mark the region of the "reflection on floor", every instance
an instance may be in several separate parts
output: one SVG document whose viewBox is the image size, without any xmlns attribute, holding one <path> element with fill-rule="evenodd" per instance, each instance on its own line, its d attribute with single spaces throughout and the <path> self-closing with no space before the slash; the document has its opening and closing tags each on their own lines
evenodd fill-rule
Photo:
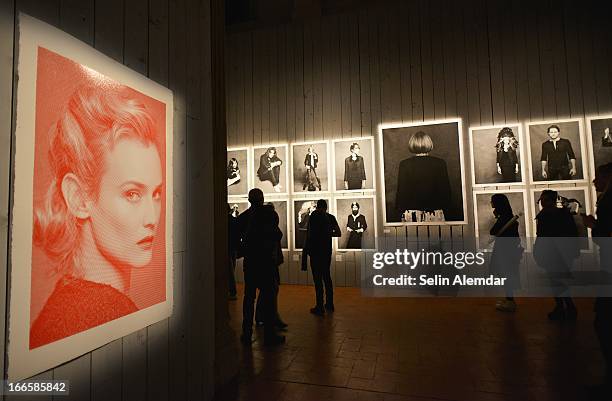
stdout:
<svg viewBox="0 0 612 401">
<path fill-rule="evenodd" d="M 217 397 L 220 401 L 239 400 L 326 401 L 404 401 L 447 400 L 491 401 L 506 400 L 583 400 L 586 385 L 596 383 L 603 372 L 603 363 L 593 329 L 592 299 L 577 300 L 579 315 L 576 323 L 555 323 L 547 321 L 546 314 L 553 306 L 553 299 L 521 299 L 515 315 L 495 311 L 493 299 L 421 299 L 398 298 L 389 299 L 361 298 L 359 289 L 336 288 L 336 312 L 323 318 L 308 313 L 314 299 L 314 289 L 310 287 L 281 285 L 280 313 L 289 326 L 286 345 L 266 350 L 258 340 L 250 350 L 243 347 L 241 374 L 236 383 Z M 241 302 L 242 297 L 230 303 L 230 311 L 235 329 L 240 327 Z"/>
</svg>

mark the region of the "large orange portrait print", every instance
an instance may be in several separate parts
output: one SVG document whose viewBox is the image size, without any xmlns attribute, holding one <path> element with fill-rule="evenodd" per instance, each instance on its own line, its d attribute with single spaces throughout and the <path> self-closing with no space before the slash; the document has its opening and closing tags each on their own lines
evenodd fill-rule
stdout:
<svg viewBox="0 0 612 401">
<path fill-rule="evenodd" d="M 17 109 L 15 203 L 13 211 L 11 301 L 9 376 L 22 378 L 58 364 L 169 316 L 172 302 L 171 265 L 171 161 L 170 136 L 172 108 L 172 92 L 127 69 L 72 38 L 27 16 L 20 16 L 25 35 L 20 43 L 20 83 Z M 48 28 L 50 36 L 36 35 Z M 32 100 L 20 105 L 19 97 Z"/>
<path fill-rule="evenodd" d="M 165 279 L 163 223 L 165 105 L 42 47 L 38 51 L 36 102 L 33 238 L 30 348 L 34 348 L 113 320 L 165 299 Z M 146 279 L 148 285 L 146 293 L 138 293 L 138 280 Z"/>
</svg>

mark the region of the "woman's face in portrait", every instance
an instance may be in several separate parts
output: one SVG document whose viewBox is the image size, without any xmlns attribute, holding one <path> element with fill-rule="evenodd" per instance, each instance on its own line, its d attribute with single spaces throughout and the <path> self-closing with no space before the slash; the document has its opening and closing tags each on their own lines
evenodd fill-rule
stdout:
<svg viewBox="0 0 612 401">
<path fill-rule="evenodd" d="M 309 146 L 307 150 L 308 153 L 310 154 L 314 153 L 314 148 L 311 146 Z"/>
<path fill-rule="evenodd" d="M 272 158 L 276 155 L 276 151 L 272 149 L 271 149 L 269 150 L 268 151 L 268 158 Z"/>
<path fill-rule="evenodd" d="M 351 152 L 356 155 L 359 155 L 360 151 L 360 147 L 358 146 L 354 146 Z"/>
<path fill-rule="evenodd" d="M 160 156 L 156 147 L 152 144 L 146 145 L 139 141 L 127 139 L 118 142 L 105 158 L 105 169 L 101 177 L 98 194 L 91 208 L 90 219 L 94 241 L 101 254 L 117 266 L 136 267 L 143 267 L 151 261 L 153 244 L 160 218 L 162 189 L 162 172 Z"/>
<path fill-rule="evenodd" d="M 509 136 L 506 136 L 502 137 L 503 144 L 506 146 L 509 146 L 511 142 L 511 138 Z"/>
</svg>

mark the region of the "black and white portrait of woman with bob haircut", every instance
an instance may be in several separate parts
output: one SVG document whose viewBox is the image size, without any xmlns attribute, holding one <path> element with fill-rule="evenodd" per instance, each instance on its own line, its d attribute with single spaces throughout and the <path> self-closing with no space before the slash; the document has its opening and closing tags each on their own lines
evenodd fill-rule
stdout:
<svg viewBox="0 0 612 401">
<path fill-rule="evenodd" d="M 431 225 L 462 224 L 466 223 L 463 153 L 461 134 L 461 120 L 455 119 L 405 125 L 380 125 L 379 131 L 382 172 L 384 211 L 384 225 Z"/>
<path fill-rule="evenodd" d="M 335 177 L 333 190 L 336 192 L 361 191 L 371 191 L 375 189 L 374 156 L 374 137 L 356 137 L 336 140 L 333 141 L 333 157 Z"/>
</svg>

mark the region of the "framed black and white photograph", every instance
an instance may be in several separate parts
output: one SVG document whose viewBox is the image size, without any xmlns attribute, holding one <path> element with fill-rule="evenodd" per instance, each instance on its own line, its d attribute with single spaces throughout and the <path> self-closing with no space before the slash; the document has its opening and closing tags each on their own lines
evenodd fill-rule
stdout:
<svg viewBox="0 0 612 401">
<path fill-rule="evenodd" d="M 418 225 L 438 225 L 467 224 L 464 159 L 461 118 L 406 124 L 379 124 L 379 150 L 380 154 L 383 209 L 383 224 L 387 226 Z"/>
<path fill-rule="evenodd" d="M 329 192 L 330 188 L 330 154 L 328 141 L 312 141 L 308 142 L 295 143 L 291 145 L 291 168 L 292 192 L 297 193 L 320 192 Z"/>
<path fill-rule="evenodd" d="M 251 168 L 249 147 L 243 147 L 241 148 L 228 148 L 227 153 L 227 176 L 227 188 L 228 196 L 247 196 L 249 190 L 252 186 L 249 181 L 250 180 L 250 176 L 249 172 Z"/>
<path fill-rule="evenodd" d="M 469 131 L 469 137 L 471 157 L 472 185 L 474 188 L 498 185 L 510 186 L 517 185 L 524 185 L 526 181 L 522 146 L 523 142 L 522 127 L 520 123 L 495 126 L 471 127 Z"/>
<path fill-rule="evenodd" d="M 232 216 L 236 218 L 246 210 L 249 208 L 249 202 L 245 199 L 228 199 L 228 204 L 230 208 L 230 212 Z"/>
<path fill-rule="evenodd" d="M 272 204 L 279 217 L 279 227 L 283 235 L 281 242 L 281 246 L 283 250 L 289 250 L 289 209 L 288 200 L 271 200 L 264 203 Z"/>
<path fill-rule="evenodd" d="M 356 138 L 339 139 L 332 141 L 334 180 L 333 192 L 341 192 L 371 191 L 376 189 L 374 137 L 354 137 Z"/>
<path fill-rule="evenodd" d="M 548 188 L 538 189 L 532 190 L 530 199 L 531 207 L 531 216 L 533 237 L 536 237 L 536 215 L 540 212 L 541 208 L 539 200 L 543 190 L 546 189 L 556 191 L 558 195 L 556 206 L 560 208 L 567 208 L 572 215 L 576 224 L 578 231 L 578 237 L 585 239 L 581 244 L 581 249 L 590 249 L 588 238 L 591 234 L 589 229 L 584 225 L 581 214 L 588 215 L 592 213 L 590 205 L 589 190 L 588 186 L 566 187 L 556 187 L 552 186 Z"/>
<path fill-rule="evenodd" d="M 565 120 L 556 120 L 527 123 L 527 135 L 528 157 L 532 183 L 545 183 L 549 184 L 568 183 L 583 183 L 587 181 L 586 162 L 586 147 L 582 119 L 569 119 Z"/>
<path fill-rule="evenodd" d="M 343 196 L 335 198 L 335 204 L 334 213 L 336 217 L 342 233 L 341 237 L 335 239 L 336 249 L 340 251 L 352 251 L 373 250 L 377 249 L 377 224 L 376 201 L 374 195 L 362 195 L 360 196 Z"/>
<path fill-rule="evenodd" d="M 516 189 L 510 189 L 508 190 L 476 190 L 473 194 L 475 235 L 476 236 L 478 249 L 488 251 L 492 250 L 496 235 L 503 234 L 504 230 L 508 230 L 510 226 L 506 227 L 507 219 L 505 215 L 510 213 L 508 206 L 509 204 L 512 216 L 517 216 L 519 237 L 520 237 L 524 246 L 528 243 L 527 239 L 531 234 L 528 213 L 528 200 L 526 190 Z"/>
<path fill-rule="evenodd" d="M 590 161 L 589 165 L 590 169 L 590 177 L 595 178 L 595 172 L 598 167 L 606 164 L 612 162 L 612 115 L 608 115 L 606 116 L 592 117 L 587 119 L 587 139 L 590 155 Z"/>
<path fill-rule="evenodd" d="M 314 198 L 293 198 L 292 219 L 293 235 L 292 239 L 293 241 L 292 246 L 293 250 L 302 250 L 306 236 L 307 228 L 310 216 L 315 209 L 316 211 L 316 204 L 318 199 L 325 199 L 328 206 L 328 212 L 333 214 L 331 199 L 327 197 L 321 198 Z"/>
<path fill-rule="evenodd" d="M 288 145 L 284 144 L 271 144 L 267 145 L 260 145 L 252 147 L 252 177 L 253 187 L 261 189 L 265 194 L 286 195 L 289 193 L 288 184 L 289 186 L 289 156 Z"/>
</svg>

